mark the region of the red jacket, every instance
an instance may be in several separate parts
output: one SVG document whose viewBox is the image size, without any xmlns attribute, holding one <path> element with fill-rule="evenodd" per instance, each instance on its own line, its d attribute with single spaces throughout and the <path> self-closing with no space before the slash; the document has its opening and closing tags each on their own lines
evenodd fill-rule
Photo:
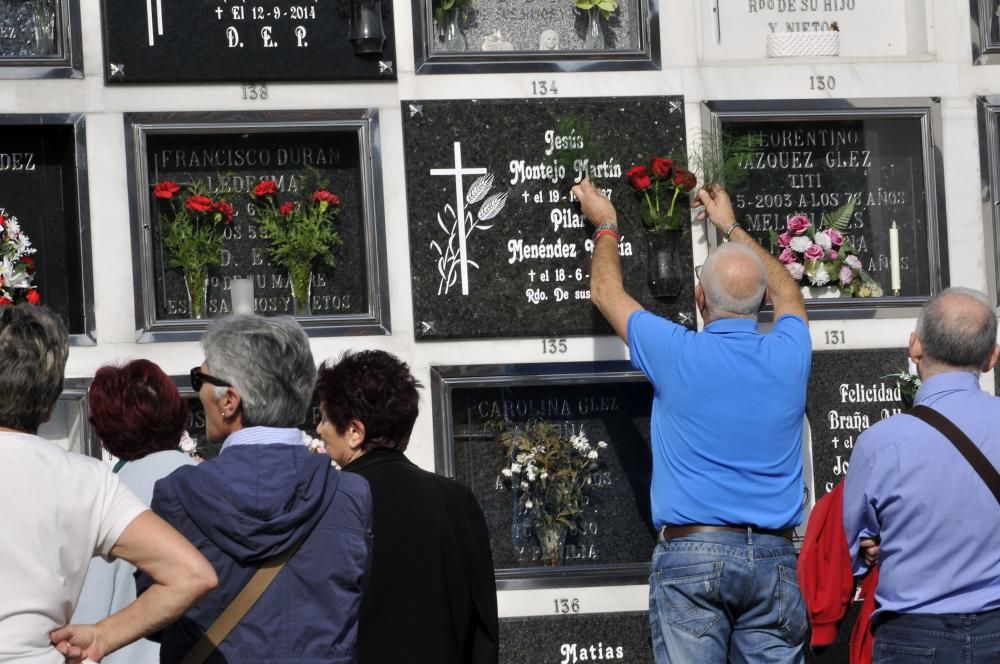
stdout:
<svg viewBox="0 0 1000 664">
<path fill-rule="evenodd" d="M 836 641 L 839 624 L 843 619 L 854 594 L 854 580 L 848 542 L 843 527 L 843 482 L 832 491 L 818 500 L 811 511 L 798 561 L 798 579 L 812 628 L 811 647 L 826 646 Z M 878 580 L 878 570 L 875 566 L 863 579 L 859 593 L 864 600 L 852 632 L 850 648 L 850 664 L 871 664 L 873 639 L 871 628 L 871 616 L 875 608 L 875 590 Z"/>
</svg>

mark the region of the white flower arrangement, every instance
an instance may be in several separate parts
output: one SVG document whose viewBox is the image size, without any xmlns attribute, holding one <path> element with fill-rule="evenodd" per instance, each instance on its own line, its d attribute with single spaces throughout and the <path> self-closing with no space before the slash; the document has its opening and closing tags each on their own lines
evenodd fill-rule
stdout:
<svg viewBox="0 0 1000 664">
<path fill-rule="evenodd" d="M 0 306 L 26 302 L 36 305 L 41 303 L 41 296 L 33 284 L 35 268 L 35 260 L 33 256 L 37 250 L 31 245 L 31 241 L 21 228 L 16 217 L 7 216 L 4 209 L 0 207 Z"/>
<path fill-rule="evenodd" d="M 325 445 L 321 439 L 318 439 L 311 436 L 305 431 L 301 431 L 302 443 L 313 453 L 325 453 L 326 451 Z"/>
</svg>

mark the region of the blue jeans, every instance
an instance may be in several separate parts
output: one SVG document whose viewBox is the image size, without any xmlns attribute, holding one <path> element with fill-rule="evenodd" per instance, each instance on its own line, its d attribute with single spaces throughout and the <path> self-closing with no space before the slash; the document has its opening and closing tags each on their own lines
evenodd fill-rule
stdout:
<svg viewBox="0 0 1000 664">
<path fill-rule="evenodd" d="M 874 643 L 873 664 L 974 664 L 995 663 L 1000 661 L 1000 609 L 988 612 L 975 614 L 946 614 L 942 615 L 920 614 L 893 614 L 878 621 Z"/>
<path fill-rule="evenodd" d="M 808 619 L 797 581 L 795 550 L 790 541 L 779 536 L 731 532 L 699 534 L 665 541 L 661 538 L 652 558 L 650 580 L 650 619 L 656 664 L 745 664 L 800 664 L 804 662 L 804 644 L 808 629 Z"/>
</svg>

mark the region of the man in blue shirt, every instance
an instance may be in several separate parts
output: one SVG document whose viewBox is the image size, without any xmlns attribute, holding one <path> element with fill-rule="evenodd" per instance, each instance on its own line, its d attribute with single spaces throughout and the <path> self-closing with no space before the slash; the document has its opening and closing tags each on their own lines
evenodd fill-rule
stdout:
<svg viewBox="0 0 1000 664">
<path fill-rule="evenodd" d="M 876 594 L 874 662 L 918 661 L 951 662 L 1000 662 L 1000 506 L 977 472 L 942 434 L 918 418 L 902 413 L 875 424 L 857 439 L 844 489 L 844 525 L 857 575 L 877 558 L 880 574 Z M 980 390 L 978 375 L 995 367 L 1000 351 L 996 343 L 997 320 L 984 295 L 972 290 L 952 287 L 927 302 L 909 340 L 909 352 L 922 381 L 914 402 L 937 410 L 966 434 L 994 466 L 1000 467 L 1000 399 Z"/>
<path fill-rule="evenodd" d="M 796 554 L 790 536 L 802 519 L 803 489 L 801 439 L 812 347 L 800 288 L 784 267 L 737 224 L 727 193 L 720 186 L 698 192 L 706 214 L 728 243 L 713 249 L 701 272 L 694 296 L 706 325 L 698 334 L 646 311 L 624 290 L 617 248 L 617 222 L 615 208 L 586 180 L 572 190 L 596 229 L 591 274 L 592 301 L 629 347 L 633 365 L 642 370 L 655 388 L 651 425 L 653 465 L 651 495 L 653 522 L 661 537 L 653 556 L 650 579 L 650 617 L 656 662 L 767 663 L 802 662 L 807 619 L 796 576 Z M 768 335 L 757 332 L 757 317 L 766 288 L 774 305 L 776 323 Z"/>
</svg>

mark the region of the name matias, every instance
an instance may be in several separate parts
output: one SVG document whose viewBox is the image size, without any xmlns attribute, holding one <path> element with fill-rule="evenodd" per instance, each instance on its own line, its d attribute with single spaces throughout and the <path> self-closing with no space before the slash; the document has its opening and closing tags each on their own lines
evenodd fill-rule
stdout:
<svg viewBox="0 0 1000 664">
<path fill-rule="evenodd" d="M 622 646 L 613 647 L 611 646 L 604 646 L 600 641 L 597 645 L 581 646 L 578 644 L 562 644 L 560 648 L 560 653 L 564 658 L 560 664 L 573 664 L 577 662 L 583 662 L 609 660 L 620 660 L 624 659 L 624 650 Z"/>
</svg>

